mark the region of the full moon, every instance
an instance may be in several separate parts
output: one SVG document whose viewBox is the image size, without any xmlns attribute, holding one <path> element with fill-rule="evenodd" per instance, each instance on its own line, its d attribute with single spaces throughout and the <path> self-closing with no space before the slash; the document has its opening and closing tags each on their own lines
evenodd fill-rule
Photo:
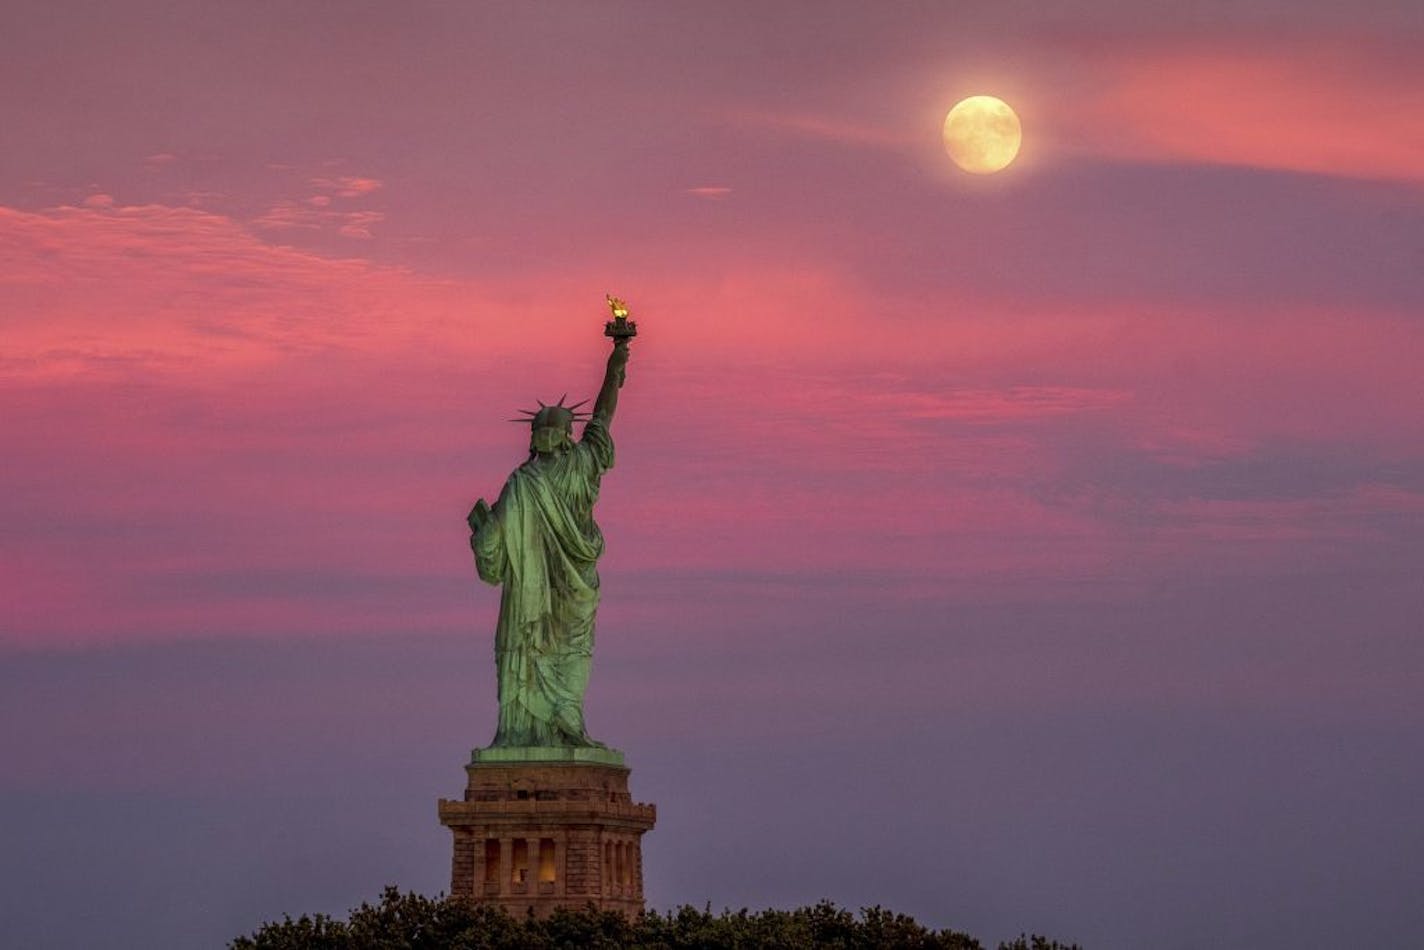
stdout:
<svg viewBox="0 0 1424 950">
<path fill-rule="evenodd" d="M 990 174 L 1000 171 L 1011 163 L 1019 151 L 1022 135 L 1019 118 L 1009 105 L 996 97 L 979 95 L 963 99 L 950 110 L 945 119 L 943 129 L 943 142 L 950 157 L 962 170 L 976 174 Z"/>
</svg>

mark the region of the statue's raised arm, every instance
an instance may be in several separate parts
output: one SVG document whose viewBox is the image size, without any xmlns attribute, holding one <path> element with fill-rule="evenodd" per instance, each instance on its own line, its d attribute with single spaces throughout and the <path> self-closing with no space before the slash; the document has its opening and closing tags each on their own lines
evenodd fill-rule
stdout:
<svg viewBox="0 0 1424 950">
<path fill-rule="evenodd" d="M 610 425 L 617 406 L 619 391 L 626 379 L 626 368 L 629 358 L 629 345 L 626 339 L 616 341 L 612 352 L 609 357 L 604 378 L 594 405 L 593 417 L 598 420 L 606 427 Z"/>
<path fill-rule="evenodd" d="M 627 319 L 629 312 L 625 303 L 622 299 L 607 295 L 607 302 L 614 319 L 606 323 L 605 332 L 614 342 L 613 350 L 609 357 L 604 378 L 594 405 L 593 416 L 606 427 L 610 425 L 617 406 L 619 391 L 626 380 L 626 368 L 629 358 L 629 342 L 636 334 L 636 323 Z"/>
</svg>

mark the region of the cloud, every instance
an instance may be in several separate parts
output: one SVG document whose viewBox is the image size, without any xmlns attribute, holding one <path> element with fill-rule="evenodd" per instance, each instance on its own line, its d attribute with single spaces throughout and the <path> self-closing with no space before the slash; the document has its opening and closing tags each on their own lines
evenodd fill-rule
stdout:
<svg viewBox="0 0 1424 950">
<path fill-rule="evenodd" d="M 1298 499 L 1194 499 L 1162 505 L 1163 536 L 1189 551 L 1197 546 L 1193 542 L 1210 542 L 1218 557 L 1230 558 L 1240 565 L 1260 557 L 1264 548 L 1272 547 L 1276 558 L 1286 556 L 1301 562 L 1329 563 L 1329 544 L 1355 543 L 1363 546 L 1381 543 L 1410 524 L 1416 532 L 1424 525 L 1424 492 L 1365 482 L 1338 494 Z"/>
<path fill-rule="evenodd" d="M 374 333 L 391 345 L 406 323 L 386 318 L 410 304 L 440 313 L 451 285 L 357 259 L 322 256 L 268 243 L 259 236 L 266 228 L 251 229 L 233 218 L 192 207 L 120 206 L 107 200 L 85 208 L 63 207 L 34 213 L 0 207 L 0 249 L 8 263 L 0 281 L 0 311 L 4 314 L 8 378 L 82 374 L 119 375 L 143 366 L 149 372 L 206 375 L 227 367 L 285 359 L 295 352 L 351 347 Z M 369 229 L 373 217 L 333 218 L 337 226 Z M 299 217 L 282 217 L 280 210 L 275 220 L 292 227 L 305 225 Z"/>
<path fill-rule="evenodd" d="M 293 201 L 288 200 L 277 203 L 252 222 L 259 228 L 280 230 L 285 229 L 299 228 L 317 230 L 336 217 L 333 213 L 316 210 Z"/>
<path fill-rule="evenodd" d="M 309 181 L 313 188 L 345 198 L 361 197 L 372 193 L 384 187 L 382 181 L 373 177 L 340 176 L 335 178 L 319 177 L 313 178 Z"/>
<path fill-rule="evenodd" d="M 279 202 L 254 220 L 253 224 L 258 228 L 278 231 L 292 229 L 319 230 L 331 227 L 342 236 L 361 239 L 370 239 L 374 237 L 371 228 L 385 219 L 386 214 L 376 211 L 336 211 L 328 210 L 330 199 L 321 195 L 312 197 L 301 203 L 288 200 Z"/>
<path fill-rule="evenodd" d="M 369 239 L 373 237 L 370 227 L 384 220 L 385 216 L 382 212 L 370 211 L 350 212 L 342 216 L 342 222 L 338 229 L 338 233 L 347 237 L 363 239 Z"/>
<path fill-rule="evenodd" d="M 1222 428 L 1165 425 L 1140 435 L 1138 447 L 1147 455 L 1162 464 L 1192 469 L 1227 460 L 1245 457 L 1256 447 L 1257 442 Z"/>
<path fill-rule="evenodd" d="M 387 218 L 384 212 L 371 210 L 348 211 L 335 208 L 338 199 L 364 198 L 383 187 L 382 181 L 369 176 L 312 177 L 308 183 L 320 192 L 300 200 L 287 198 L 278 201 L 252 221 L 258 229 L 277 231 L 289 230 L 330 231 L 347 238 L 367 240 L 374 238 L 373 227 Z"/>
<path fill-rule="evenodd" d="M 224 192 L 209 190 L 190 190 L 183 193 L 181 197 L 190 205 L 196 207 L 211 204 L 225 199 L 229 196 Z"/>
<path fill-rule="evenodd" d="M 1010 308 L 959 287 L 952 302 L 891 299 L 833 269 L 802 261 L 795 270 L 740 268 L 734 276 L 648 278 L 634 303 L 643 327 L 620 416 L 623 465 L 603 490 L 613 570 L 675 574 L 668 599 L 739 589 L 791 598 L 835 585 L 941 604 L 998 590 L 1063 591 L 1085 577 L 1150 578 L 1165 571 L 1274 571 L 1307 557 L 1348 561 L 1416 521 L 1418 450 L 1398 438 L 1422 424 L 1414 360 L 1424 328 L 1373 313 L 1182 312 L 1058 303 Z M 442 280 L 358 258 L 319 255 L 268 241 L 325 209 L 291 202 L 279 227 L 260 227 L 196 208 L 121 205 L 0 212 L 0 307 L 7 345 L 0 367 L 0 435 L 12 461 L 0 478 L 0 562 L 5 588 L 30 591 L 7 635 L 27 642 L 182 637 L 221 622 L 237 630 L 319 633 L 405 627 L 454 632 L 467 623 L 467 564 L 455 555 L 432 570 L 431 551 L 462 549 L 460 516 L 478 494 L 492 496 L 525 447 L 505 417 L 537 395 L 590 395 L 599 375 L 602 273 L 539 273 L 483 283 Z M 367 229 L 375 219 L 330 218 L 321 225 Z M 351 585 L 405 595 L 351 600 Z"/>
<path fill-rule="evenodd" d="M 699 186 L 686 189 L 686 193 L 695 197 L 711 200 L 722 200 L 729 196 L 732 192 L 732 188 L 725 186 Z"/>
<path fill-rule="evenodd" d="M 1131 400 L 1131 393 L 1058 386 L 1012 386 L 1001 390 L 952 390 L 934 394 L 920 393 L 918 398 L 908 403 L 898 396 L 892 397 L 909 418 L 947 420 L 981 423 L 1001 423 L 1023 419 L 1037 419 L 1069 413 L 1077 413 L 1116 408 Z"/>
<path fill-rule="evenodd" d="M 1064 138 L 1081 148 L 1128 157 L 1255 167 L 1352 178 L 1424 182 L 1424 67 L 1412 48 L 1374 39 L 1341 35 L 1330 39 L 1225 44 L 1220 42 L 1151 46 L 1129 55 L 1107 54 L 1099 68 L 1105 80 L 1098 92 L 1063 102 L 1067 117 L 1059 127 Z"/>
</svg>

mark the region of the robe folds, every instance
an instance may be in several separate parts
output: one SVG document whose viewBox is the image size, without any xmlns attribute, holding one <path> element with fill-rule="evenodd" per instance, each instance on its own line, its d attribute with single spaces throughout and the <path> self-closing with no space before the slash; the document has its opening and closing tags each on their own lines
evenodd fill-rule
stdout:
<svg viewBox="0 0 1424 950">
<path fill-rule="evenodd" d="M 597 418 L 587 423 L 580 440 L 563 453 L 532 458 L 510 475 L 486 523 L 471 536 L 478 575 L 489 583 L 503 586 L 495 641 L 499 707 L 498 728 L 493 746 L 601 746 L 586 734 L 582 705 L 591 667 L 599 584 L 596 563 L 604 548 L 603 536 L 592 516 L 603 473 L 613 466 L 613 444 L 606 425 Z"/>
</svg>

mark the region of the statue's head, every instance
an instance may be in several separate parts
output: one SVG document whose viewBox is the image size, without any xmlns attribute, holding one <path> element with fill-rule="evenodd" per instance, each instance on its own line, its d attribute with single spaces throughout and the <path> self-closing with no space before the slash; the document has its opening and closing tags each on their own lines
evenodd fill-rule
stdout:
<svg viewBox="0 0 1424 950">
<path fill-rule="evenodd" d="M 587 413 L 580 413 L 575 411 L 588 400 L 569 406 L 563 406 L 566 395 L 561 397 L 557 404 L 549 405 L 541 401 L 539 410 L 520 410 L 530 418 L 510 421 L 528 421 L 531 425 L 531 453 L 535 455 L 549 455 L 562 453 L 572 446 L 572 426 L 576 420 L 589 417 Z"/>
<path fill-rule="evenodd" d="M 542 455 L 555 454 L 566 450 L 572 442 L 573 413 L 567 409 L 557 406 L 546 406 L 537 412 L 531 422 L 531 452 Z"/>
</svg>

